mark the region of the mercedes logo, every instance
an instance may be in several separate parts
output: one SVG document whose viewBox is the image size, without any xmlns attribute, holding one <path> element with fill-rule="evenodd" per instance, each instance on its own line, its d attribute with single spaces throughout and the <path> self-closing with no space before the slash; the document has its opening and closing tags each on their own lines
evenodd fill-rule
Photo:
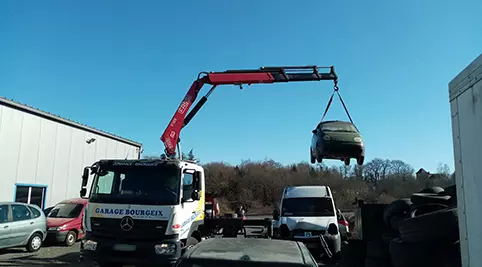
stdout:
<svg viewBox="0 0 482 267">
<path fill-rule="evenodd" d="M 134 224 L 134 220 L 130 217 L 126 216 L 128 217 L 123 217 L 120 222 L 120 228 L 124 231 L 129 231 L 133 228 Z"/>
</svg>

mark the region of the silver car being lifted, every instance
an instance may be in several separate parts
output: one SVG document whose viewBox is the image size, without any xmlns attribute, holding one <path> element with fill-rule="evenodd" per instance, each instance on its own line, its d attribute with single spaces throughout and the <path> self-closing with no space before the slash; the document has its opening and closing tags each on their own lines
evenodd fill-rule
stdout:
<svg viewBox="0 0 482 267">
<path fill-rule="evenodd" d="M 41 247 L 47 235 L 47 224 L 45 214 L 36 206 L 23 203 L 0 202 L 0 249 L 19 247 L 25 247 L 28 252 L 37 252 Z"/>
</svg>

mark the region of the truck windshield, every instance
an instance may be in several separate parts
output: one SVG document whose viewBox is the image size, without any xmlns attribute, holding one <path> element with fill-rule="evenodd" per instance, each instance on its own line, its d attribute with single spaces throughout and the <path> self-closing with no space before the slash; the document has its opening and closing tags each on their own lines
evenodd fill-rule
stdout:
<svg viewBox="0 0 482 267">
<path fill-rule="evenodd" d="M 47 217 L 52 218 L 75 218 L 79 217 L 81 212 L 83 208 L 83 204 L 63 203 L 59 203 L 50 211 Z"/>
<path fill-rule="evenodd" d="M 334 216 L 334 210 L 333 206 L 332 199 L 327 197 L 319 197 L 317 198 L 288 198 L 283 200 L 282 205 L 282 216 L 291 216 L 295 217 L 297 216 L 301 217 L 316 216 Z"/>
<path fill-rule="evenodd" d="M 90 199 L 95 202 L 108 203 L 143 204 L 146 205 L 175 205 L 179 203 L 180 183 L 180 167 L 169 165 L 158 165 L 156 166 L 116 166 L 102 167 L 93 183 L 92 192 Z"/>
</svg>

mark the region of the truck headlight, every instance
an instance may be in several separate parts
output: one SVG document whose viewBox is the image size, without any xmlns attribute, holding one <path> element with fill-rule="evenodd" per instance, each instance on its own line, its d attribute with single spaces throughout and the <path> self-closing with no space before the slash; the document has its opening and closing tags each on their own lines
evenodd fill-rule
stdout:
<svg viewBox="0 0 482 267">
<path fill-rule="evenodd" d="M 90 240 L 82 240 L 82 246 L 83 250 L 86 250 L 95 251 L 97 247 L 97 242 Z"/>
<path fill-rule="evenodd" d="M 171 243 L 171 244 L 166 243 L 164 244 L 159 244 L 155 245 L 155 253 L 158 254 L 162 255 L 171 254 L 175 254 L 176 250 L 176 244 Z"/>
</svg>

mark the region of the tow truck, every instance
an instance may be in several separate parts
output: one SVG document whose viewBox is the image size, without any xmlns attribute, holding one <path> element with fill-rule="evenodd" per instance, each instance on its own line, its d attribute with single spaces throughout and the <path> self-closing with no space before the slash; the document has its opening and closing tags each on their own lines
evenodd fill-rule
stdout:
<svg viewBox="0 0 482 267">
<path fill-rule="evenodd" d="M 81 244 L 80 259 L 97 262 L 101 267 L 129 264 L 135 265 L 173 263 L 187 250 L 203 240 L 220 233 L 225 237 L 236 237 L 241 234 L 248 238 L 245 226 L 259 226 L 265 228 L 260 237 L 271 237 L 271 219 L 251 220 L 205 217 L 206 192 L 204 168 L 198 164 L 182 158 L 179 136 L 182 128 L 186 126 L 206 102 L 217 86 L 224 85 L 235 85 L 241 88 L 243 85 L 309 81 L 333 80 L 336 86 L 338 78 L 333 67 L 301 66 L 291 67 L 265 67 L 249 70 L 230 70 L 222 72 L 201 72 L 193 83 L 161 137 L 165 147 L 165 153 L 160 159 L 116 160 L 101 160 L 83 170 L 81 197 L 87 195 L 89 175 L 93 175 L 88 202 L 83 220 L 85 234 Z M 186 116 L 204 84 L 212 86 Z M 176 158 L 176 147 L 178 151 Z"/>
</svg>

